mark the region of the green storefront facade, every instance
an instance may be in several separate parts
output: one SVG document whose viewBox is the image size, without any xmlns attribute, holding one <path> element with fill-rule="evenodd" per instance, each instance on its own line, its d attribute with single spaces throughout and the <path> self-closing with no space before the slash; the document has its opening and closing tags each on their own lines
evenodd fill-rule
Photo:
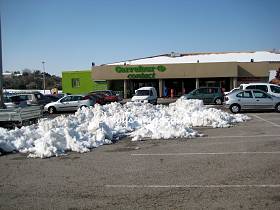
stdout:
<svg viewBox="0 0 280 210">
<path fill-rule="evenodd" d="M 97 90 L 106 90 L 107 88 L 107 82 L 105 81 L 96 81 L 92 80 L 91 74 L 91 70 L 86 70 L 82 71 L 66 71 L 62 72 L 62 87 L 63 93 L 72 94 L 84 94 Z"/>
</svg>

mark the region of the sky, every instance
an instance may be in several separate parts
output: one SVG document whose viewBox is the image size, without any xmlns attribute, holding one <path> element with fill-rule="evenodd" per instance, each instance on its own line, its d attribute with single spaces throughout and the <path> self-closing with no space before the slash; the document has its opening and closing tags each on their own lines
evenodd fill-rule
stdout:
<svg viewBox="0 0 280 210">
<path fill-rule="evenodd" d="M 61 71 L 91 69 L 92 61 L 97 65 L 173 52 L 214 52 L 237 51 L 255 51 L 280 49 L 280 0 L 274 0 L 0 0 L 0 5 L 2 32 L 3 71 L 17 71 L 27 68 L 33 70 L 37 69 L 42 71 L 42 61 L 45 61 L 45 70 L 51 74 L 61 75 Z"/>
</svg>

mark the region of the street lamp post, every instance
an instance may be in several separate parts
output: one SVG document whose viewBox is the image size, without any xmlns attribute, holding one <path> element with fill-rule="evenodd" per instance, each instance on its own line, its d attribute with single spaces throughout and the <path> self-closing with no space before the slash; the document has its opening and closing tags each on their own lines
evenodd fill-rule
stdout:
<svg viewBox="0 0 280 210">
<path fill-rule="evenodd" d="M 45 93 L 46 86 L 45 75 L 45 61 L 42 61 L 43 69 L 43 83 L 44 95 Z"/>
<path fill-rule="evenodd" d="M 2 58 L 2 44 L 1 29 L 1 14 L 0 16 L 0 108 L 4 108 L 5 107 L 3 99 L 3 78 L 2 71 L 3 73 Z"/>
</svg>

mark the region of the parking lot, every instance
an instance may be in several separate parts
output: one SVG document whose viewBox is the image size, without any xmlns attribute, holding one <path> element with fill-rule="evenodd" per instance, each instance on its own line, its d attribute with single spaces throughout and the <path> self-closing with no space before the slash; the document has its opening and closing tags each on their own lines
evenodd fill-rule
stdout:
<svg viewBox="0 0 280 210">
<path fill-rule="evenodd" d="M 0 209 L 133 209 L 239 209 L 280 209 L 280 137 L 279 133 L 280 125 L 279 113 L 270 112 L 262 113 L 250 112 L 251 121 L 228 128 L 196 128 L 206 136 L 200 138 L 190 139 L 152 140 L 132 142 L 128 137 L 112 145 L 107 145 L 94 149 L 90 153 L 81 154 L 73 152 L 66 156 L 56 157 L 45 159 L 28 159 L 22 154 L 12 154 L 0 156 Z"/>
</svg>

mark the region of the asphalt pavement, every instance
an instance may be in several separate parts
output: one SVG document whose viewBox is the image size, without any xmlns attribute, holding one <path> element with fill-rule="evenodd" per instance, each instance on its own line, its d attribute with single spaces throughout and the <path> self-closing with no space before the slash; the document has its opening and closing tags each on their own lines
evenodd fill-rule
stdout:
<svg viewBox="0 0 280 210">
<path fill-rule="evenodd" d="M 269 112 L 264 113 L 250 112 L 251 120 L 228 128 L 195 128 L 206 136 L 192 139 L 150 140 L 133 142 L 128 137 L 112 145 L 107 145 L 94 149 L 90 152 L 82 154 L 72 152 L 65 156 L 42 159 L 27 158 L 22 154 L 12 154 L 0 156 L 0 209 L 155 209 L 280 209 L 280 117 L 279 113 Z"/>
</svg>

